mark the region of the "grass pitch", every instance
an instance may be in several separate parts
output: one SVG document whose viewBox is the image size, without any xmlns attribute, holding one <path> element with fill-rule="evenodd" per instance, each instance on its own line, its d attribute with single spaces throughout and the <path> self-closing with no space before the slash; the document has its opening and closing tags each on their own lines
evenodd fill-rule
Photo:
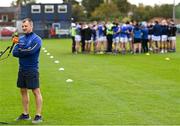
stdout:
<svg viewBox="0 0 180 126">
<path fill-rule="evenodd" d="M 47 125 L 73 125 L 71 124 L 80 125 L 148 125 L 173 125 L 180 124 L 180 73 L 180 36 L 177 39 L 177 53 L 157 54 L 152 54 L 148 56 L 144 54 L 136 55 L 98 55 L 90 54 L 86 55 L 82 54 L 75 55 L 71 54 L 71 40 L 67 39 L 59 39 L 43 40 L 43 47 L 46 48 L 49 53 L 55 57 L 51 59 L 41 49 L 39 69 L 40 73 L 40 81 L 43 98 L 43 113 L 42 113 L 44 120 L 42 124 Z M 14 119 L 22 113 L 21 97 L 18 88 L 16 88 L 16 83 L 18 68 L 18 60 L 12 56 L 5 60 L 0 62 L 0 122 L 8 122 L 11 124 L 33 124 L 29 121 L 15 122 Z M 30 90 L 30 114 L 33 118 L 35 112 L 34 98 Z M 4 41 L 0 43 L 0 51 L 12 43 Z M 74 83 L 67 83 L 66 79 L 72 79 Z M 66 71 L 58 71 L 62 66 Z M 55 60 L 60 60 L 59 64 L 54 63 Z M 171 60 L 164 60 L 168 57 Z"/>
</svg>

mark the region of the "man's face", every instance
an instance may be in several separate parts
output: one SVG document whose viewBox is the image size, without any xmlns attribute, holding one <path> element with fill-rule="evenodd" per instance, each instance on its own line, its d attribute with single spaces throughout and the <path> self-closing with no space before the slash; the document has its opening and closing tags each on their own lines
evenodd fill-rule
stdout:
<svg viewBox="0 0 180 126">
<path fill-rule="evenodd" d="M 30 23 L 29 21 L 26 21 L 22 23 L 22 29 L 25 34 L 30 33 L 32 32 L 32 28 L 33 28 Z"/>
</svg>

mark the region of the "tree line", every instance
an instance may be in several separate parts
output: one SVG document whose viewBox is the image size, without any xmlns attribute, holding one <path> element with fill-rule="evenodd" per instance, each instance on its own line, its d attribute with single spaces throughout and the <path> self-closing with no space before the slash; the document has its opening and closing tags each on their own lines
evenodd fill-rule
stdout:
<svg viewBox="0 0 180 126">
<path fill-rule="evenodd" d="M 141 21 L 146 20 L 146 21 L 151 19 L 154 17 L 172 18 L 173 12 L 173 3 L 171 4 L 166 4 L 150 6 L 146 6 L 142 4 L 136 5 L 129 3 L 128 0 L 83 0 L 80 2 L 76 0 L 63 0 L 64 3 L 70 3 L 72 6 L 72 19 L 75 21 L 83 21 L 102 20 L 113 20 L 115 19 L 124 21 L 129 20 L 134 20 Z M 14 0 L 11 5 L 13 6 L 24 5 L 31 3 L 36 3 L 36 0 Z M 180 3 L 175 7 L 176 9 L 176 18 L 180 18 Z M 105 1 L 110 1 L 108 2 Z"/>
</svg>

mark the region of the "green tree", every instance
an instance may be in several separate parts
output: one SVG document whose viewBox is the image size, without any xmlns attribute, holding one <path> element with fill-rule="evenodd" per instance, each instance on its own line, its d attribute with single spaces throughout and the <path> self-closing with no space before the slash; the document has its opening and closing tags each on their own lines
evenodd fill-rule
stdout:
<svg viewBox="0 0 180 126">
<path fill-rule="evenodd" d="M 117 6 L 119 11 L 125 15 L 130 11 L 131 5 L 127 0 L 113 0 L 113 1 Z"/>
<path fill-rule="evenodd" d="M 72 5 L 78 4 L 80 3 L 75 0 L 63 0 L 63 3 L 70 3 Z"/>
<path fill-rule="evenodd" d="M 168 18 L 172 18 L 173 5 L 171 4 L 164 4 L 160 6 L 159 5 L 155 5 L 151 13 L 152 13 L 152 17 L 159 17 Z"/>
<path fill-rule="evenodd" d="M 138 4 L 140 5 L 136 8 L 134 8 L 133 17 L 132 15 L 133 20 L 139 21 L 147 19 L 146 18 L 145 8 L 143 4 Z"/>
<path fill-rule="evenodd" d="M 88 18 L 92 12 L 101 4 L 103 3 L 103 0 L 82 0 L 82 2 L 81 2 L 83 7 L 84 7 L 87 13 Z"/>
<path fill-rule="evenodd" d="M 134 10 L 132 11 L 133 13 L 132 19 L 137 20 L 139 21 L 152 19 L 154 17 L 171 18 L 172 18 L 172 8 L 173 6 L 169 4 L 164 4 L 160 6 L 159 5 L 155 5 L 154 7 L 149 6 L 145 6 L 142 4 L 141 4 L 137 7 L 132 9 Z"/>
<path fill-rule="evenodd" d="M 93 13 L 91 14 L 93 19 L 100 20 L 111 19 L 118 18 L 120 15 L 120 13 L 116 4 L 112 3 L 108 4 L 104 3 L 102 4 L 98 7 L 97 7 Z"/>
<path fill-rule="evenodd" d="M 87 20 L 86 14 L 84 8 L 78 4 L 74 4 L 73 6 L 72 4 L 72 17 L 75 22 L 79 21 L 83 21 Z"/>
<path fill-rule="evenodd" d="M 179 19 L 180 19 L 180 2 L 176 7 L 176 18 Z"/>
<path fill-rule="evenodd" d="M 12 0 L 11 6 L 19 6 L 26 5 L 32 3 L 36 3 L 36 0 L 14 0 L 13 2 Z"/>
</svg>

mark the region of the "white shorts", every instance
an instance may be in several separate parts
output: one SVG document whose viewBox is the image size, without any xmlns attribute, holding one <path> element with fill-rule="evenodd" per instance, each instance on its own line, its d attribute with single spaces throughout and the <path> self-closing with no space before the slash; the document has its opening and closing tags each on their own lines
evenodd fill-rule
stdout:
<svg viewBox="0 0 180 126">
<path fill-rule="evenodd" d="M 128 38 L 126 37 L 120 37 L 120 42 L 123 43 L 127 43 L 128 42 Z"/>
<path fill-rule="evenodd" d="M 148 39 L 151 40 L 152 39 L 152 35 L 148 35 Z"/>
<path fill-rule="evenodd" d="M 115 37 L 117 38 L 113 38 L 113 43 L 119 43 L 119 37 Z"/>
<path fill-rule="evenodd" d="M 172 36 L 167 39 L 171 41 L 176 41 L 176 37 L 174 36 Z"/>
<path fill-rule="evenodd" d="M 154 36 L 153 34 L 152 39 L 153 41 L 157 41 L 160 42 L 161 38 L 160 36 Z"/>
<path fill-rule="evenodd" d="M 98 42 L 103 42 L 107 41 L 106 36 L 101 36 L 98 38 Z"/>
<path fill-rule="evenodd" d="M 128 38 L 128 41 L 131 42 L 132 42 L 132 37 Z"/>
<path fill-rule="evenodd" d="M 81 40 L 81 36 L 79 35 L 75 35 L 75 40 L 76 42 L 80 42 Z"/>
<path fill-rule="evenodd" d="M 85 43 L 91 43 L 93 41 L 91 40 L 85 40 Z"/>
<path fill-rule="evenodd" d="M 166 35 L 162 35 L 161 38 L 162 43 L 163 42 L 167 42 L 168 38 L 168 36 Z"/>
</svg>

